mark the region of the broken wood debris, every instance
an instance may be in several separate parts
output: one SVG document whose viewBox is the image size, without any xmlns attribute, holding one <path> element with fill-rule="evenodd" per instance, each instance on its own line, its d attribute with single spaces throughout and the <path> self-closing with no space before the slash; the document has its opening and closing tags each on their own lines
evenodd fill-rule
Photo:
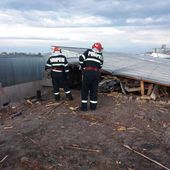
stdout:
<svg viewBox="0 0 170 170">
<path fill-rule="evenodd" d="M 143 100 L 150 100 L 151 98 L 152 97 L 145 95 L 140 96 L 140 99 Z"/>
<path fill-rule="evenodd" d="M 102 125 L 102 123 L 95 122 L 91 122 L 89 126 L 94 126 L 95 125 L 103 127 L 105 125 Z"/>
<path fill-rule="evenodd" d="M 34 104 L 38 104 L 42 101 L 43 101 L 42 97 L 41 96 L 41 91 L 39 90 L 38 89 L 37 94 L 38 95 L 27 98 L 25 98 L 26 103 L 30 105 L 31 106 Z"/>
<path fill-rule="evenodd" d="M 14 112 L 13 114 L 12 112 L 11 119 L 12 119 L 18 116 L 22 115 L 22 112 Z"/>
<path fill-rule="evenodd" d="M 46 105 L 46 107 L 48 107 L 55 106 L 53 107 L 52 108 L 52 109 L 46 113 L 48 114 L 52 113 L 57 107 L 64 103 L 64 101 L 63 101 L 59 103 L 51 103 Z"/>
<path fill-rule="evenodd" d="M 69 145 L 71 146 L 66 146 L 63 148 L 70 149 L 79 150 L 89 152 L 93 152 L 97 153 L 101 152 L 101 151 L 97 149 L 83 148 L 78 146 L 80 145 Z"/>
<path fill-rule="evenodd" d="M 22 164 L 26 164 L 28 165 L 32 162 L 29 160 L 30 159 L 24 156 L 22 157 L 21 157 L 20 161 Z"/>
<path fill-rule="evenodd" d="M 2 163 L 7 159 L 8 155 L 5 156 L 5 157 L 0 160 L 0 163 Z"/>
<path fill-rule="evenodd" d="M 103 93 L 112 92 L 120 92 L 124 94 L 133 93 L 137 93 L 142 96 L 141 100 L 155 100 L 159 97 L 164 96 L 168 96 L 170 91 L 169 91 L 168 87 L 163 87 L 165 86 L 160 85 L 145 81 L 146 80 L 137 80 L 131 79 L 127 77 L 117 77 L 109 75 L 109 76 L 106 75 L 102 77 L 102 81 L 99 84 L 99 92 Z"/>
<path fill-rule="evenodd" d="M 151 99 L 156 100 L 159 95 L 159 86 L 157 85 L 156 84 L 153 88 L 153 89 L 150 95 Z"/>
<path fill-rule="evenodd" d="M 156 164 L 157 165 L 158 165 L 163 168 L 167 170 L 170 170 L 170 168 L 169 168 L 158 162 L 143 154 L 131 148 L 130 146 L 123 144 L 123 148 L 124 147 L 132 151 L 137 154 L 150 161 Z"/>
<path fill-rule="evenodd" d="M 4 127 L 4 130 L 12 129 L 14 127 L 12 126 L 7 126 L 9 127 Z"/>
<path fill-rule="evenodd" d="M 57 106 L 61 104 L 62 103 L 50 103 L 44 106 L 48 107 L 53 106 Z"/>
<path fill-rule="evenodd" d="M 86 115 L 82 114 L 84 115 L 79 115 L 81 118 L 87 121 L 95 123 L 99 123 L 100 124 L 101 122 L 102 124 L 105 118 L 103 117 L 96 116 L 92 115 Z"/>
<path fill-rule="evenodd" d="M 132 87 L 132 88 L 125 86 L 125 90 L 128 92 L 133 92 L 140 91 L 142 89 L 139 87 Z"/>
<path fill-rule="evenodd" d="M 33 105 L 33 102 L 29 99 L 26 100 L 27 104 L 32 105 Z"/>
<path fill-rule="evenodd" d="M 119 126 L 115 129 L 118 131 L 126 131 L 128 129 L 124 126 Z"/>
<path fill-rule="evenodd" d="M 149 84 L 148 86 L 148 90 L 146 95 L 149 96 L 150 96 L 153 90 L 154 86 L 153 84 Z"/>
<path fill-rule="evenodd" d="M 77 111 L 79 107 L 80 106 L 75 107 L 71 107 L 70 105 L 69 109 L 72 111 Z"/>
</svg>

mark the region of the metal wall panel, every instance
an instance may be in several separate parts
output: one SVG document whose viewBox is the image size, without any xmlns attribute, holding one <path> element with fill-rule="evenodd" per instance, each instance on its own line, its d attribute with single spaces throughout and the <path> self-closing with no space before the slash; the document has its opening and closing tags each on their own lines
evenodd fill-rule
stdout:
<svg viewBox="0 0 170 170">
<path fill-rule="evenodd" d="M 38 80 L 42 80 L 43 78 L 44 63 L 44 59 L 42 55 L 36 55 L 20 53 L 15 53 L 13 54 L 0 54 L 0 82 L 2 83 L 2 87 L 4 87 L 18 84 L 23 83 L 30 82 Z"/>
</svg>

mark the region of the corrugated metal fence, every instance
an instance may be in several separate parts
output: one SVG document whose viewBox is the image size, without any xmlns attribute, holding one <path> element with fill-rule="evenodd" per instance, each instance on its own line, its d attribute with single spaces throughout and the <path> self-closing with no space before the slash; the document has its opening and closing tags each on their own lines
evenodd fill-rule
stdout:
<svg viewBox="0 0 170 170">
<path fill-rule="evenodd" d="M 43 79 L 44 61 L 45 63 L 43 56 L 40 54 L 37 55 L 20 53 L 14 53 L 12 54 L 0 54 L 0 82 L 2 85 L 2 87 L 4 87 L 22 83 L 30 82 L 38 80 L 42 80 Z"/>
</svg>

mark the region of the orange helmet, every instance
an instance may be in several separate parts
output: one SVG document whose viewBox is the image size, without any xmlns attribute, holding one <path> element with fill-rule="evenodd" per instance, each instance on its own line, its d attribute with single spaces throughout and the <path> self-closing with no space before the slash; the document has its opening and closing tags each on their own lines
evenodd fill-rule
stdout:
<svg viewBox="0 0 170 170">
<path fill-rule="evenodd" d="M 96 48 L 98 51 L 102 51 L 103 49 L 102 45 L 100 44 L 102 43 L 95 43 L 92 45 L 92 49 Z"/>
<path fill-rule="evenodd" d="M 53 46 L 51 47 L 52 53 L 62 53 L 62 52 L 61 48 L 60 48 L 56 46 Z"/>
</svg>

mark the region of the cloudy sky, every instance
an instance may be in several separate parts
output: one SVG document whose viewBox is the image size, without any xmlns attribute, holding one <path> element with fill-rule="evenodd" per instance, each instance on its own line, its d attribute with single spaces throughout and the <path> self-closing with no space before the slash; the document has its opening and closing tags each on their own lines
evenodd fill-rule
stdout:
<svg viewBox="0 0 170 170">
<path fill-rule="evenodd" d="M 155 47 L 160 47 L 163 43 L 170 47 L 170 0 L 111 0 L 33 0 L 0 0 L 0 52 L 4 51 L 45 52 L 49 52 L 51 45 L 82 47 L 90 48 L 93 42 L 100 42 L 103 44 L 105 51 L 133 52 L 136 53 L 147 51 Z"/>
</svg>

